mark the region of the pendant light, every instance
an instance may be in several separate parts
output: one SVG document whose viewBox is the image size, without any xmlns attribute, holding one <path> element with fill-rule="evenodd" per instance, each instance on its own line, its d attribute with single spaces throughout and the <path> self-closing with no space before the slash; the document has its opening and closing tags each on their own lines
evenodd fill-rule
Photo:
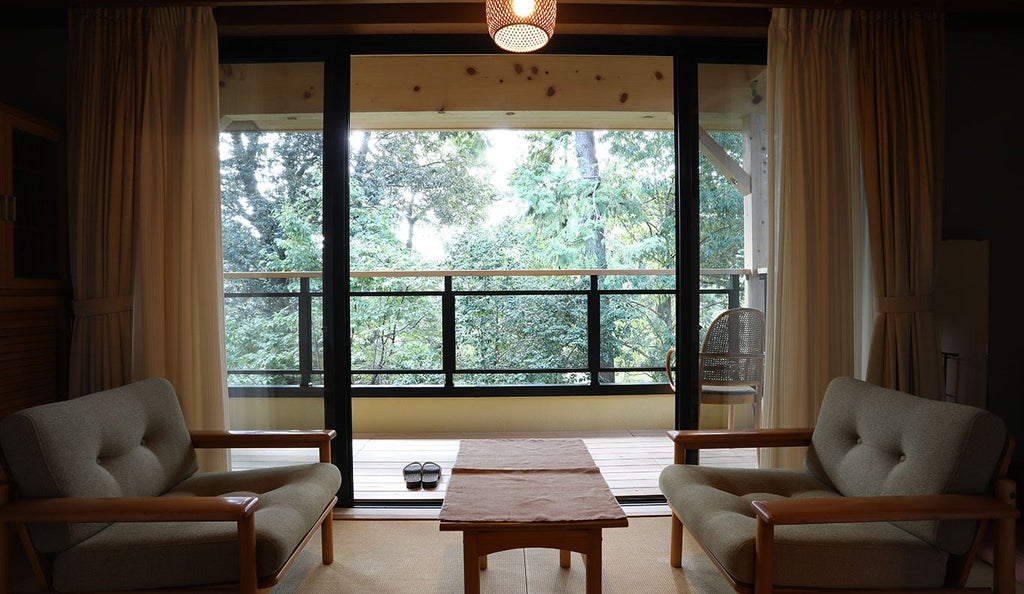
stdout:
<svg viewBox="0 0 1024 594">
<path fill-rule="evenodd" d="M 556 15 L 556 0 L 486 0 L 486 17 L 489 33 L 499 47 L 511 52 L 522 53 L 534 51 L 544 46 L 553 35 Z"/>
</svg>

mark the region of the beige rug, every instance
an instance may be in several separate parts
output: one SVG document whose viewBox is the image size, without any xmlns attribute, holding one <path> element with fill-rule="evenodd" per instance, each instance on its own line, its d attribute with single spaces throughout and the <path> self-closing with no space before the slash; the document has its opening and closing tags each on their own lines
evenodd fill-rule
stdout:
<svg viewBox="0 0 1024 594">
<path fill-rule="evenodd" d="M 334 521 L 335 561 L 330 567 L 320 564 L 319 541 L 311 542 L 282 582 L 273 590 L 273 594 L 306 593 L 361 594 L 457 594 L 463 591 L 461 532 L 440 532 L 437 520 L 374 520 L 353 519 Z M 604 529 L 602 587 L 603 594 L 637 594 L 674 592 L 700 594 L 716 594 L 733 592 L 697 544 L 688 537 L 684 539 L 682 569 L 671 568 L 668 561 L 670 520 L 667 516 L 629 517 L 629 527 Z M 585 567 L 579 554 L 573 553 L 570 569 L 559 568 L 557 551 L 546 549 L 519 549 L 490 555 L 487 569 L 481 572 L 481 593 L 486 594 L 568 594 L 585 592 Z M 978 561 L 969 583 L 973 585 L 991 585 L 991 566 Z M 1017 584 L 1016 594 L 1024 594 L 1024 584 Z"/>
<path fill-rule="evenodd" d="M 319 536 L 309 543 L 273 594 L 308 593 L 361 594 L 458 594 L 463 591 L 461 532 L 440 532 L 437 519 L 405 519 L 393 520 L 343 519 L 334 522 L 335 562 L 329 566 L 321 565 Z M 728 593 L 732 591 L 696 543 L 687 537 L 684 541 L 682 569 L 674 569 L 668 564 L 669 520 L 667 516 L 629 517 L 629 527 L 604 529 L 602 587 L 603 594 L 637 594 L 675 592 L 699 594 Z M 520 549 L 490 555 L 488 569 L 481 572 L 481 592 L 485 594 L 562 594 L 585 592 L 585 567 L 579 554 L 573 554 L 570 569 L 559 568 L 557 551 L 545 549 Z M 15 563 L 11 592 L 39 592 L 23 563 Z M 978 561 L 970 581 L 973 586 L 991 584 L 991 567 Z M 1016 594 L 1024 594 L 1024 584 L 1017 583 Z"/>
<path fill-rule="evenodd" d="M 463 591 L 461 532 L 440 532 L 437 520 L 338 520 L 334 524 L 335 562 L 329 566 L 320 565 L 319 541 L 311 542 L 286 577 L 274 590 L 274 594 L 297 592 L 348 594 L 386 593 L 391 594 L 455 594 Z M 686 592 L 713 594 L 732 591 L 693 541 L 685 541 L 683 569 L 674 569 L 668 563 L 669 517 L 630 517 L 629 527 L 604 529 L 603 557 L 603 593 Z M 548 549 L 518 549 L 494 554 L 489 557 L 487 569 L 481 572 L 481 592 L 500 594 L 585 593 L 585 567 L 579 554 L 573 553 L 570 569 L 559 568 L 557 551 Z"/>
</svg>

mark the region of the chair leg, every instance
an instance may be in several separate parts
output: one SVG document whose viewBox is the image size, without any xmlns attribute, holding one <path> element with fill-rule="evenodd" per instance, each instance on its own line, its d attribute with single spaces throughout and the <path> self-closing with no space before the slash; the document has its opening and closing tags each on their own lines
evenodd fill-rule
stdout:
<svg viewBox="0 0 1024 594">
<path fill-rule="evenodd" d="M 683 528 L 683 524 L 673 511 L 671 517 L 670 555 L 670 566 L 677 568 L 681 567 Z"/>
<path fill-rule="evenodd" d="M 10 544 L 10 527 L 6 524 L 0 524 L 0 594 L 5 594 L 9 591 L 11 578 L 10 567 L 10 553 L 11 549 Z"/>
<path fill-rule="evenodd" d="M 322 564 L 329 565 L 333 563 L 334 556 L 333 537 L 333 518 L 332 514 L 328 514 L 321 523 L 321 532 Z"/>
<path fill-rule="evenodd" d="M 993 567 L 994 572 L 993 581 L 994 591 L 999 594 L 1006 593 L 1011 593 L 1015 591 L 1015 520 L 1011 518 L 997 520 L 995 524 L 994 552 Z"/>
</svg>

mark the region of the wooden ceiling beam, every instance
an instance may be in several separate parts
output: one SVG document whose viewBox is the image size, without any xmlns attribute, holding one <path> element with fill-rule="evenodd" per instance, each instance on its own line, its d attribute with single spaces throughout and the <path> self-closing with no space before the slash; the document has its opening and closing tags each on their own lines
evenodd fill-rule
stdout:
<svg viewBox="0 0 1024 594">
<path fill-rule="evenodd" d="M 369 34 L 470 34 L 482 31 L 483 0 L 2 0 L 0 28 L 37 27 L 51 22 L 55 26 L 66 25 L 66 7 L 213 6 L 221 34 L 226 35 Z M 1024 12 L 1024 2 L 1017 0 L 902 0 L 898 4 L 888 0 L 704 0 L 559 0 L 557 33 L 585 34 L 749 36 L 765 34 L 772 8 L 780 7 L 893 10 L 895 4 L 901 10 L 920 10 L 950 13 L 993 21 L 1019 23 Z"/>
<path fill-rule="evenodd" d="M 816 8 L 843 9 L 918 10 L 945 12 L 990 13 L 1024 13 L 1024 7 L 1017 0 L 901 0 L 897 3 L 892 0 L 807 0 L 559 0 L 559 5 L 620 5 L 633 7 L 654 6 L 695 7 L 729 9 Z M 287 6 L 291 7 L 307 5 L 340 6 L 363 4 L 393 4 L 434 3 L 438 0 L 5 0 L 5 6 L 70 6 L 85 7 L 112 6 L 204 6 L 227 7 L 268 6 Z M 482 4 L 484 0 L 445 0 L 445 4 Z"/>
<path fill-rule="evenodd" d="M 436 33 L 461 34 L 486 33 L 483 3 L 454 2 L 356 3 L 340 5 L 296 5 L 283 10 L 278 6 L 221 7 L 213 9 L 221 35 L 368 34 Z M 742 36 L 764 35 L 770 19 L 770 10 L 734 10 L 719 8 L 673 6 L 663 4 L 632 6 L 608 3 L 593 5 L 566 3 L 559 6 L 556 33 L 572 34 L 682 35 L 691 34 Z"/>
</svg>

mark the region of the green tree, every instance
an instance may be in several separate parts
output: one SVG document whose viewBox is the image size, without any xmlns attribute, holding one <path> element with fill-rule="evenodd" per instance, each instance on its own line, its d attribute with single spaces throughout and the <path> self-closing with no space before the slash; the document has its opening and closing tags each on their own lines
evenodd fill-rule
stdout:
<svg viewBox="0 0 1024 594">
<path fill-rule="evenodd" d="M 221 164 L 224 267 L 226 271 L 318 271 L 322 269 L 322 135 L 317 133 L 295 133 L 231 132 L 221 136 L 223 158 Z M 232 369 L 296 369 L 299 361 L 298 326 L 298 301 L 294 298 L 275 295 L 298 291 L 299 283 L 296 278 L 233 279 L 226 283 L 227 292 L 271 294 L 265 297 L 229 297 L 225 303 L 228 367 Z M 276 376 L 232 378 L 232 383 L 296 383 L 297 377 Z M 316 358 L 322 359 L 322 335 L 316 331 L 311 347 Z M 319 313 L 322 309 L 318 300 L 313 309 Z"/>
<path fill-rule="evenodd" d="M 552 268 L 660 268 L 674 266 L 675 209 L 674 156 L 671 134 L 646 132 L 585 132 L 545 132 L 528 134 L 530 147 L 528 161 L 513 173 L 511 182 L 517 193 L 530 205 L 523 225 L 534 234 L 534 243 Z M 601 356 L 604 367 L 653 366 L 653 345 L 670 345 L 674 320 L 671 297 L 615 296 L 601 299 Z M 608 277 L 605 283 L 648 287 L 653 278 L 639 275 L 626 278 Z M 602 374 L 601 382 L 615 382 L 613 374 Z"/>
<path fill-rule="evenodd" d="M 415 132 L 374 131 L 355 135 L 350 163 L 350 224 L 352 231 L 350 246 L 351 265 L 354 270 L 423 270 L 434 266 L 414 250 L 417 230 L 428 225 L 435 230 L 473 228 L 479 224 L 496 193 L 484 167 L 486 140 L 481 133 L 468 131 L 437 131 Z M 421 375 L 386 376 L 375 372 L 384 369 L 440 368 L 440 301 L 432 297 L 396 297 L 392 298 L 354 298 L 352 302 L 352 359 L 354 368 L 371 370 L 367 383 L 416 383 L 432 379 Z M 398 291 L 424 286 L 423 280 L 399 278 L 359 278 L 352 281 L 353 290 Z"/>
</svg>

